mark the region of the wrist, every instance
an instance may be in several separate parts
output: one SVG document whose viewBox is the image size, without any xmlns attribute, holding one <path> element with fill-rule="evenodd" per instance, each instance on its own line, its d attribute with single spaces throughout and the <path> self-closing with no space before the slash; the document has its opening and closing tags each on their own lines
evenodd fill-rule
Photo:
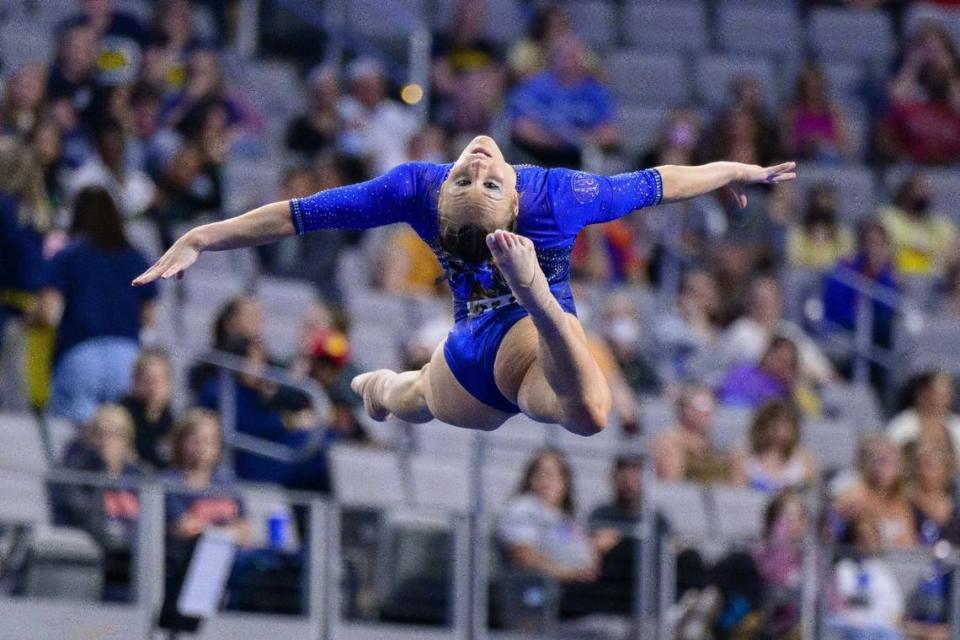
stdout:
<svg viewBox="0 0 960 640">
<path fill-rule="evenodd" d="M 187 245 L 199 252 L 205 251 L 210 245 L 211 241 L 207 227 L 209 225 L 203 225 L 203 226 L 192 229 L 183 236 L 183 239 Z"/>
</svg>

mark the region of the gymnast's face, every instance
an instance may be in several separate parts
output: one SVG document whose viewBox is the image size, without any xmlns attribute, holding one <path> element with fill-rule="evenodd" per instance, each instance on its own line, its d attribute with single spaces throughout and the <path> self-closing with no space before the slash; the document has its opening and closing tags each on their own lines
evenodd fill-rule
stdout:
<svg viewBox="0 0 960 640">
<path fill-rule="evenodd" d="M 517 214 L 519 201 L 516 190 L 517 177 L 515 171 L 506 161 L 496 142 L 488 136 L 476 136 L 464 149 L 454 164 L 441 190 L 441 210 L 446 223 L 452 226 L 477 225 L 490 231 L 500 228 L 507 228 Z"/>
</svg>

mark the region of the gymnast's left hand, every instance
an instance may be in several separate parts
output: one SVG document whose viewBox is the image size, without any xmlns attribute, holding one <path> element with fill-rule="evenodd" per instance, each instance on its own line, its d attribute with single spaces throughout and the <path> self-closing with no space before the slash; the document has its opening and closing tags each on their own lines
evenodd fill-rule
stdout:
<svg viewBox="0 0 960 640">
<path fill-rule="evenodd" d="M 774 166 L 764 167 L 758 165 L 738 164 L 738 175 L 728 186 L 738 204 L 742 208 L 747 207 L 747 197 L 744 187 L 751 184 L 773 184 L 790 181 L 796 179 L 796 162 L 786 162 Z"/>
<path fill-rule="evenodd" d="M 185 271 L 197 260 L 202 250 L 202 244 L 196 234 L 190 231 L 176 241 L 164 255 L 149 269 L 132 281 L 133 286 L 141 286 L 159 279 L 168 279 L 174 277 L 182 279 Z"/>
</svg>

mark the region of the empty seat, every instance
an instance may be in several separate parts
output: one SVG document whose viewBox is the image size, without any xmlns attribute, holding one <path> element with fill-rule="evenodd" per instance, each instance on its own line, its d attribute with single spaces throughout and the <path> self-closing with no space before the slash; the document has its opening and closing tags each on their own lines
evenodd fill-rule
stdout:
<svg viewBox="0 0 960 640">
<path fill-rule="evenodd" d="M 350 26 L 360 35 L 378 40 L 393 41 L 403 40 L 414 31 L 426 25 L 425 0 L 394 0 L 386 6 L 381 0 L 351 0 L 347 5 L 347 19 Z"/>
<path fill-rule="evenodd" d="M 523 455 L 531 454 L 547 445 L 547 431 L 559 427 L 536 422 L 521 413 L 506 421 L 499 429 L 484 433 L 480 437 L 489 449 L 507 449 Z"/>
<path fill-rule="evenodd" d="M 395 330 L 377 323 L 367 322 L 357 322 L 350 328 L 350 340 L 353 357 L 365 369 L 369 370 L 387 368 L 396 370 L 400 368 L 399 346 L 398 342 L 399 338 Z"/>
<path fill-rule="evenodd" d="M 882 426 L 882 419 L 879 404 L 875 393 L 870 386 L 851 383 L 834 382 L 821 387 L 820 393 L 825 413 L 851 425 L 862 433 L 877 429 Z"/>
<path fill-rule="evenodd" d="M 640 399 L 640 423 L 645 435 L 652 438 L 673 426 L 676 421 L 676 411 L 675 404 L 665 398 L 657 396 L 645 396 Z"/>
<path fill-rule="evenodd" d="M 800 20 L 797 14 L 791 7 L 759 6 L 742 6 L 738 3 L 728 3 L 723 4 L 718 14 L 718 37 L 721 48 L 730 53 L 796 56 L 802 52 L 802 33 Z"/>
<path fill-rule="evenodd" d="M 53 57 L 55 40 L 47 30 L 31 25 L 27 26 L 21 23 L 11 23 L 0 29 L 0 61 L 4 75 L 8 75 L 25 64 L 32 63 L 49 63 Z"/>
<path fill-rule="evenodd" d="M 759 491 L 729 487 L 716 486 L 712 488 L 712 495 L 717 516 L 717 536 L 726 541 L 741 541 L 756 540 L 762 537 L 763 531 L 764 514 L 769 498 L 765 493 Z"/>
<path fill-rule="evenodd" d="M 578 514 L 585 518 L 596 507 L 610 502 L 611 497 L 611 474 L 613 467 L 613 457 L 599 458 L 587 455 L 577 455 L 572 453 L 567 456 L 573 474 L 573 499 Z"/>
<path fill-rule="evenodd" d="M 621 131 L 624 135 L 623 140 L 624 149 L 629 153 L 634 156 L 647 152 L 658 143 L 661 128 L 668 111 L 662 107 L 638 105 L 623 105 L 619 111 L 619 122 Z"/>
<path fill-rule="evenodd" d="M 674 52 L 703 51 L 709 46 L 709 33 L 705 7 L 699 3 L 672 2 L 666 3 L 630 2 L 624 9 L 624 35 L 627 43 L 638 48 L 659 52 L 670 51 Z"/>
<path fill-rule="evenodd" d="M 563 7 L 569 15 L 572 29 L 588 46 L 599 49 L 605 49 L 611 46 L 616 38 L 616 24 L 613 4 L 607 0 L 575 0 L 577 1 L 563 3 Z"/>
<path fill-rule="evenodd" d="M 498 512 L 510 498 L 515 495 L 520 483 L 522 470 L 520 466 L 505 467 L 488 464 L 483 469 L 483 508 L 492 513 Z"/>
<path fill-rule="evenodd" d="M 613 91 L 625 102 L 647 105 L 672 106 L 682 105 L 690 99 L 690 93 L 688 73 L 681 57 L 673 54 L 646 53 L 634 50 L 617 50 L 606 58 L 606 65 Z"/>
<path fill-rule="evenodd" d="M 814 186 L 823 183 L 831 184 L 836 188 L 839 201 L 839 212 L 842 219 L 848 224 L 854 224 L 873 215 L 877 205 L 874 177 L 871 171 L 864 167 L 855 165 L 845 166 L 825 166 L 813 164 L 805 164 L 798 169 L 798 186 L 801 193 L 801 201 L 805 201 L 807 191 Z"/>
<path fill-rule="evenodd" d="M 864 77 L 862 65 L 850 62 L 822 61 L 820 65 L 826 78 L 831 98 L 842 103 L 858 105 L 861 100 L 861 93 L 863 89 Z"/>
<path fill-rule="evenodd" d="M 879 10 L 864 10 L 833 8 L 818 8 L 811 12 L 808 35 L 811 46 L 821 60 L 858 60 L 883 65 L 890 60 L 895 50 L 896 41 L 890 19 L 886 12 Z"/>
<path fill-rule="evenodd" d="M 444 458 L 454 457 L 463 461 L 468 460 L 472 454 L 480 432 L 451 426 L 438 420 L 434 420 L 428 423 L 412 425 L 417 451 L 423 454 Z"/>
<path fill-rule="evenodd" d="M 731 94 L 731 84 L 735 79 L 745 76 L 754 78 L 760 83 L 766 104 L 771 105 L 776 102 L 777 86 L 772 63 L 764 57 L 722 54 L 705 56 L 699 59 L 696 68 L 696 81 L 697 91 L 702 100 L 712 106 L 719 106 L 729 103 Z"/>
<path fill-rule="evenodd" d="M 379 507 L 387 507 L 402 504 L 406 498 L 405 491 L 398 460 L 394 452 L 343 445 L 338 445 L 330 450 L 331 477 L 334 495 L 342 504 L 350 506 Z"/>
<path fill-rule="evenodd" d="M 279 167 L 274 163 L 257 160 L 235 159 L 225 165 L 223 178 L 224 200 L 225 210 L 233 216 L 271 201 L 279 183 L 280 179 Z"/>
<path fill-rule="evenodd" d="M 844 422 L 836 421 L 823 421 L 821 422 L 808 422 L 802 426 L 802 442 L 809 449 L 819 465 L 821 471 L 833 471 L 854 465 L 858 443 L 858 430 Z"/>
<path fill-rule="evenodd" d="M 909 356 L 911 371 L 917 372 L 932 369 L 943 369 L 949 372 L 960 372 L 960 326 L 952 319 L 935 319 L 927 322 L 913 338 Z"/>
<path fill-rule="evenodd" d="M 18 471 L 42 477 L 48 469 L 48 463 L 41 432 L 36 420 L 29 414 L 4 413 L 0 413 L 0 469 Z"/>
<path fill-rule="evenodd" d="M 711 430 L 711 440 L 717 448 L 723 451 L 728 451 L 736 449 L 745 449 L 748 444 L 747 440 L 753 412 L 749 409 L 736 407 L 717 407 L 714 420 Z"/>
<path fill-rule="evenodd" d="M 472 498 L 472 480 L 470 465 L 458 460 L 445 459 L 427 455 L 418 455 L 409 460 L 412 480 L 413 502 L 420 507 L 445 509 L 460 513 L 467 513 L 475 502 Z"/>
<path fill-rule="evenodd" d="M 669 484 L 657 482 L 649 485 L 647 498 L 655 509 L 667 519 L 675 533 L 692 541 L 706 541 L 712 533 L 712 529 L 703 487 L 690 483 Z"/>
</svg>

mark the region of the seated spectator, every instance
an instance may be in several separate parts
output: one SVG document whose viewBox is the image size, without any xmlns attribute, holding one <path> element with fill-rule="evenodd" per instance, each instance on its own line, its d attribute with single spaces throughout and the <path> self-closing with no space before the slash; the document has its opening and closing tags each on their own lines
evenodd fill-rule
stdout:
<svg viewBox="0 0 960 640">
<path fill-rule="evenodd" d="M 747 483 L 751 488 L 771 494 L 775 494 L 787 489 L 801 490 L 816 486 L 818 479 L 817 465 L 811 453 L 801 443 L 801 418 L 797 410 L 791 403 L 783 401 L 771 401 L 760 408 L 754 415 L 749 434 L 750 449 L 744 461 Z"/>
<path fill-rule="evenodd" d="M 482 0 L 457 0 L 453 16 L 445 30 L 435 35 L 432 54 L 431 119 L 453 133 L 474 134 L 489 130 L 493 115 L 501 106 L 505 76 L 502 55 L 496 44 L 485 37 L 487 4 Z"/>
<path fill-rule="evenodd" d="M 637 247 L 635 234 L 629 223 L 622 218 L 604 224 L 587 226 L 577 237 L 571 255 L 572 277 L 591 281 L 597 284 L 619 284 L 642 283 L 646 278 L 646 263 Z"/>
<path fill-rule="evenodd" d="M 931 211 L 932 186 L 928 177 L 921 173 L 916 173 L 906 179 L 898 188 L 892 205 L 881 209 L 879 215 L 888 233 L 893 248 L 896 267 L 901 274 L 909 276 L 929 276 L 943 274 L 946 266 L 958 258 L 957 229 L 953 221 L 940 213 Z"/>
<path fill-rule="evenodd" d="M 695 482 L 705 484 L 739 484 L 743 482 L 733 456 L 717 450 L 709 438 L 715 410 L 713 395 L 707 387 L 687 387 L 677 400 L 677 424 L 657 437 L 651 445 L 651 453 L 657 478 L 665 482 Z M 647 425 L 648 430 L 655 427 Z"/>
<path fill-rule="evenodd" d="M 329 419 L 329 425 L 344 439 L 360 442 L 366 442 L 370 439 L 357 417 L 356 412 L 362 405 L 362 400 L 350 389 L 350 381 L 361 372 L 351 361 L 350 345 L 346 336 L 337 330 L 321 330 L 312 335 L 310 347 L 310 367 L 309 376 L 319 384 L 332 404 L 333 415 Z"/>
<path fill-rule="evenodd" d="M 412 228 L 405 226 L 397 229 L 389 236 L 378 258 L 377 286 L 386 292 L 401 295 L 435 297 L 442 295 L 446 286 L 443 271 L 434 253 L 420 238 Z"/>
<path fill-rule="evenodd" d="M 37 123 L 29 137 L 30 148 L 42 172 L 46 198 L 50 206 L 55 208 L 61 206 L 65 200 L 65 192 L 61 179 L 61 173 L 64 163 L 64 144 L 62 132 L 58 124 L 50 118 L 46 118 Z"/>
<path fill-rule="evenodd" d="M 338 149 L 347 155 L 365 161 L 368 165 L 367 169 L 374 175 L 380 175 L 404 161 L 408 141 L 417 132 L 418 124 L 411 110 L 387 97 L 386 75 L 382 63 L 372 58 L 358 58 L 347 66 L 347 74 L 350 84 L 350 94 L 340 99 L 338 108 L 343 124 L 338 137 Z"/>
<path fill-rule="evenodd" d="M 879 522 L 866 518 L 856 520 L 853 524 L 854 557 L 841 559 L 834 568 L 832 586 L 833 597 L 832 614 L 827 622 L 827 627 L 832 631 L 852 640 L 901 640 L 900 624 L 905 610 L 905 598 L 895 575 L 882 557 L 884 547 Z"/>
<path fill-rule="evenodd" d="M 90 187 L 81 191 L 75 199 L 70 234 L 72 242 L 55 256 L 49 265 L 47 283 L 41 294 L 41 315 L 46 323 L 57 328 L 52 386 L 51 411 L 80 424 L 88 421 L 99 404 L 116 401 L 129 391 L 134 363 L 139 351 L 139 337 L 142 327 L 151 325 L 158 288 L 153 284 L 138 288 L 131 287 L 130 282 L 150 266 L 147 260 L 131 246 L 124 232 L 122 218 L 110 195 L 102 188 Z"/>
<path fill-rule="evenodd" d="M 568 592 L 561 596 L 561 617 L 582 615 L 583 598 L 588 592 L 571 588 L 578 583 L 594 583 L 599 575 L 599 555 L 609 550 L 617 540 L 617 536 L 608 530 L 591 537 L 586 529 L 576 520 L 572 494 L 572 473 L 564 455 L 558 451 L 549 449 L 540 452 L 528 462 L 516 494 L 504 506 L 497 519 L 496 536 L 511 569 L 522 572 L 539 574 L 557 581 Z"/>
<path fill-rule="evenodd" d="M 907 47 L 903 63 L 890 85 L 889 96 L 890 105 L 881 125 L 878 144 L 881 154 L 891 160 L 903 160 L 932 165 L 949 164 L 960 160 L 960 106 L 957 101 L 958 81 L 960 77 L 960 59 L 948 33 L 942 26 L 931 23 L 920 30 Z"/>
<path fill-rule="evenodd" d="M 645 353 L 644 331 L 640 317 L 641 313 L 635 300 L 628 293 L 614 293 L 606 297 L 603 309 L 599 331 L 618 367 L 625 383 L 634 393 L 660 391 L 661 382 L 654 365 Z"/>
<path fill-rule="evenodd" d="M 204 149 L 198 144 L 191 141 L 186 141 L 176 147 L 167 159 L 161 162 L 157 179 L 157 199 L 149 214 L 156 223 L 162 247 L 167 248 L 173 244 L 173 225 L 194 220 L 201 215 L 217 212 L 222 206 L 221 180 L 217 174 L 218 168 L 208 163 Z"/>
<path fill-rule="evenodd" d="M 586 53 L 581 43 L 574 37 L 570 36 L 551 44 L 548 68 L 514 88 L 508 99 L 508 112 L 511 122 L 512 141 L 521 150 L 529 154 L 537 163 L 547 167 L 580 167 L 583 145 L 589 144 L 605 149 L 619 145 L 619 134 L 615 121 L 615 106 L 610 92 L 591 75 L 586 65 Z"/>
<path fill-rule="evenodd" d="M 67 468 L 83 471 L 101 472 L 109 477 L 110 483 L 106 485 L 61 485 L 57 487 L 65 512 L 65 523 L 88 531 L 104 551 L 104 599 L 111 601 L 128 601 L 130 597 L 131 571 L 131 556 L 136 540 L 139 503 L 135 482 L 145 472 L 138 462 L 134 445 L 134 427 L 130 415 L 120 406 L 107 404 L 100 407 L 87 425 L 81 442 L 76 442 L 69 447 L 64 463 Z"/>
<path fill-rule="evenodd" d="M 777 336 L 771 342 L 763 356 L 755 363 L 747 362 L 735 365 L 728 371 L 716 388 L 716 395 L 719 402 L 724 405 L 757 408 L 769 400 L 781 400 L 794 401 L 804 407 L 808 412 L 817 413 L 819 409 L 817 401 L 808 389 L 799 384 L 798 373 L 798 352 L 796 344 L 788 338 Z"/>
<path fill-rule="evenodd" d="M 124 397 L 120 403 L 130 413 L 134 424 L 136 451 L 140 459 L 158 469 L 162 469 L 169 465 L 170 455 L 168 437 L 174 423 L 174 419 L 171 405 L 173 381 L 170 361 L 166 353 L 155 349 L 143 349 L 134 364 L 133 382 L 131 393 Z"/>
<path fill-rule="evenodd" d="M 828 270 L 840 260 L 852 253 L 854 247 L 852 233 L 838 220 L 836 188 L 828 184 L 820 184 L 809 191 L 806 211 L 799 225 L 792 225 L 787 232 L 787 257 L 792 265 L 820 272 Z"/>
<path fill-rule="evenodd" d="M 662 380 L 669 383 L 702 381 L 709 375 L 719 343 L 720 330 L 717 318 L 720 303 L 716 280 L 710 272 L 704 269 L 694 268 L 687 271 L 683 276 L 675 308 L 662 316 L 651 329 L 657 355 L 658 371 Z"/>
<path fill-rule="evenodd" d="M 953 545 L 960 543 L 960 513 L 958 513 L 952 482 L 957 468 L 956 458 L 950 451 L 927 442 L 913 449 L 909 459 L 911 468 L 909 493 L 917 528 L 917 537 L 922 545 L 932 546 L 942 539 L 949 541 Z"/>
<path fill-rule="evenodd" d="M 70 178 L 68 192 L 71 197 L 88 187 L 99 187 L 108 191 L 113 199 L 117 203 L 124 218 L 129 219 L 142 215 L 153 205 L 156 194 L 156 188 L 152 180 L 143 171 L 128 165 L 126 150 L 126 135 L 120 123 L 112 119 L 99 122 L 95 137 L 96 155 L 74 172 Z"/>
<path fill-rule="evenodd" d="M 157 87 L 165 95 L 175 94 L 182 90 L 187 76 L 187 66 L 190 55 L 197 50 L 212 47 L 215 43 L 206 41 L 195 32 L 190 0 L 163 0 L 156 4 L 147 47 L 144 53 L 144 62 L 141 77 L 145 75 L 148 65 L 153 64 L 160 67 L 153 73 L 158 73 L 161 83 Z"/>
<path fill-rule="evenodd" d="M 637 160 L 636 165 L 643 167 L 652 167 L 664 165 L 692 165 L 696 163 L 701 134 L 702 124 L 700 114 L 694 109 L 680 107 L 673 110 L 665 117 L 660 129 L 658 140 L 654 148 Z"/>
<path fill-rule="evenodd" d="M 91 27 L 97 43 L 97 80 L 100 85 L 115 85 L 133 82 L 139 72 L 142 56 L 142 48 L 145 42 L 145 33 L 142 25 L 136 17 L 116 9 L 113 0 L 94 0 L 80 3 L 82 8 L 80 13 L 68 19 L 60 28 L 61 33 L 79 24 Z"/>
<path fill-rule="evenodd" d="M 783 151 L 787 157 L 817 161 L 838 161 L 851 155 L 850 142 L 847 137 L 844 115 L 838 105 L 830 100 L 827 80 L 821 67 L 809 63 L 798 75 L 792 99 L 783 116 L 781 131 Z"/>
<path fill-rule="evenodd" d="M 311 159 L 321 152 L 334 149 L 341 124 L 338 104 L 341 97 L 340 81 L 337 69 L 331 65 L 322 65 L 313 69 L 307 78 L 309 103 L 307 112 L 299 115 L 289 122 L 286 133 L 285 142 L 286 148 L 302 155 L 306 159 Z"/>
<path fill-rule="evenodd" d="M 98 50 L 97 35 L 89 24 L 77 23 L 63 30 L 58 41 L 57 55 L 48 78 L 46 92 L 52 117 L 63 131 L 68 132 L 77 128 L 79 114 L 85 112 L 91 103 L 96 85 L 96 70 Z"/>
<path fill-rule="evenodd" d="M 858 454 L 858 468 L 860 477 L 847 486 L 841 488 L 834 499 L 832 509 L 837 518 L 834 533 L 842 542 L 861 535 L 857 528 L 864 526 L 876 527 L 881 548 L 886 549 L 911 548 L 917 545 L 917 528 L 914 513 L 906 494 L 905 473 L 901 451 L 895 443 L 879 435 L 866 437 L 861 443 Z"/>
<path fill-rule="evenodd" d="M 3 104 L 0 113 L 0 132 L 13 136 L 19 140 L 23 140 L 40 119 L 44 105 L 47 79 L 46 67 L 38 63 L 30 63 L 22 66 L 11 76 L 5 87 Z"/>
<path fill-rule="evenodd" d="M 833 368 L 816 343 L 796 323 L 783 318 L 783 302 L 781 288 L 775 279 L 769 276 L 759 276 L 751 283 L 747 313 L 735 321 L 726 331 L 721 339 L 720 356 L 717 363 L 725 369 L 737 363 L 749 360 L 758 361 L 770 345 L 776 334 L 788 339 L 798 348 L 800 374 L 804 380 L 816 383 L 828 382 L 836 378 Z"/>
<path fill-rule="evenodd" d="M 532 19 L 526 36 L 514 43 L 508 51 L 507 60 L 513 84 L 518 84 L 545 70 L 548 63 L 548 53 L 555 42 L 576 35 L 571 27 L 569 15 L 562 6 L 550 3 L 537 7 Z M 586 66 L 595 72 L 599 66 L 599 59 L 591 52 L 586 52 Z"/>
<path fill-rule="evenodd" d="M 763 542 L 754 549 L 752 555 L 763 584 L 764 615 L 763 630 L 767 637 L 797 637 L 800 631 L 804 583 L 805 546 L 810 532 L 810 518 L 803 495 L 794 490 L 789 489 L 776 494 L 765 509 Z"/>
<path fill-rule="evenodd" d="M 886 432 L 888 437 L 899 445 L 917 448 L 927 444 L 955 455 L 960 455 L 960 417 L 952 411 L 954 392 L 952 376 L 943 371 L 930 371 L 913 377 L 906 384 L 903 393 L 903 409 L 888 424 Z"/>
<path fill-rule="evenodd" d="M 775 124 L 768 114 L 763 98 L 762 87 L 757 79 L 748 75 L 740 75 L 732 80 L 730 86 L 730 106 L 717 117 L 704 138 L 701 155 L 705 161 L 722 160 L 730 160 L 752 164 L 769 165 L 778 153 L 778 133 Z"/>
</svg>

